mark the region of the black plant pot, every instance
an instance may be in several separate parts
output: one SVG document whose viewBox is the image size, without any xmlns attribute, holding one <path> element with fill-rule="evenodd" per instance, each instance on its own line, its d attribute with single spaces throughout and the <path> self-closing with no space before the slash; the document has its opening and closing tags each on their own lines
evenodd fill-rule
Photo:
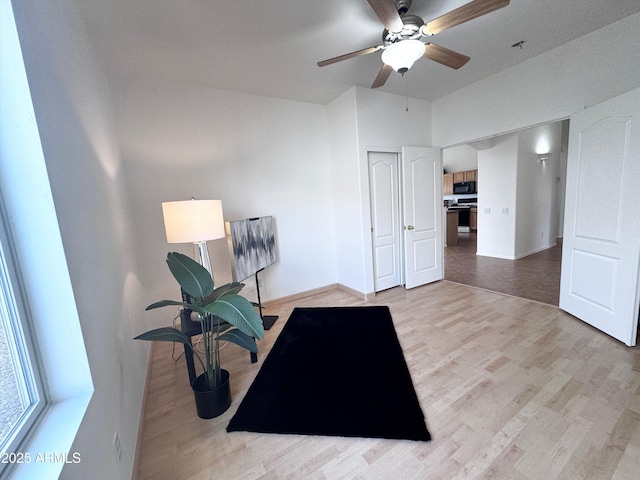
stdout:
<svg viewBox="0 0 640 480">
<path fill-rule="evenodd" d="M 221 368 L 221 383 L 214 390 L 205 390 L 205 373 L 199 375 L 193 384 L 193 389 L 198 417 L 205 419 L 215 418 L 225 412 L 231 406 L 231 395 L 229 377 L 229 372 Z"/>
</svg>

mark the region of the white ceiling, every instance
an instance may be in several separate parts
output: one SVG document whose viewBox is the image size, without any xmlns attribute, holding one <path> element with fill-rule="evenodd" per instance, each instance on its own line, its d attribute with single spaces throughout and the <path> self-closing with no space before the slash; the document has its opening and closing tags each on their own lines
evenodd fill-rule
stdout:
<svg viewBox="0 0 640 480">
<path fill-rule="evenodd" d="M 209 87 L 322 104 L 326 104 L 354 85 L 369 88 L 382 64 L 378 52 L 321 68 L 316 65 L 318 61 L 380 44 L 383 27 L 366 0 L 66 0 L 85 22 L 88 34 L 109 75 L 183 82 Z M 640 0 L 512 0 L 509 6 L 436 35 L 430 41 L 470 56 L 471 60 L 458 71 L 425 59 L 419 60 L 404 78 L 394 72 L 381 90 L 431 101 L 534 56 L 559 46 L 618 20 L 640 11 Z M 469 0 L 414 0 L 409 12 L 429 21 L 465 3 Z M 524 40 L 523 49 L 510 45 Z"/>
</svg>

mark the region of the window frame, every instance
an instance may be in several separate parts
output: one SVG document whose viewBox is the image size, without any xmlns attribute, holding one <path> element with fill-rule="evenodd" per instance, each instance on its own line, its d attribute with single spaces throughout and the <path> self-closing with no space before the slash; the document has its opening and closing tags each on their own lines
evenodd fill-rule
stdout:
<svg viewBox="0 0 640 480">
<path fill-rule="evenodd" d="M 0 447 L 0 455 L 10 452 L 15 452 L 26 442 L 44 414 L 49 403 L 48 397 L 41 373 L 39 355 L 33 336 L 31 317 L 27 307 L 24 286 L 19 273 L 19 267 L 15 262 L 15 248 L 11 237 L 3 198 L 0 195 L 0 308 L 5 309 L 6 320 L 3 324 L 15 373 L 19 368 L 22 375 L 16 378 L 19 390 L 25 392 L 30 403 Z M 0 477 L 9 469 L 11 462 L 6 463 L 2 462 L 0 466 Z"/>
</svg>

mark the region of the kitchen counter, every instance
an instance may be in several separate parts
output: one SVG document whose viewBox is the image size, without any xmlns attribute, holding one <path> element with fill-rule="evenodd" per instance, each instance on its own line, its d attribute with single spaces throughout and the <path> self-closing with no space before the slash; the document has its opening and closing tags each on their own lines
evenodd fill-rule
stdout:
<svg viewBox="0 0 640 480">
<path fill-rule="evenodd" d="M 455 210 L 448 209 L 446 217 L 446 246 L 453 246 L 458 244 L 458 233 L 459 211 Z"/>
</svg>

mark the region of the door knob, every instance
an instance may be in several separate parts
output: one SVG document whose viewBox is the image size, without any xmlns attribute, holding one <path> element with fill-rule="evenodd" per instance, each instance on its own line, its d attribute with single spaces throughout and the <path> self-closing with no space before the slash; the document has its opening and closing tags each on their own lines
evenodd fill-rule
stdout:
<svg viewBox="0 0 640 480">
<path fill-rule="evenodd" d="M 415 228 L 411 225 L 409 225 L 404 228 L 408 230 L 412 230 Z"/>
</svg>

